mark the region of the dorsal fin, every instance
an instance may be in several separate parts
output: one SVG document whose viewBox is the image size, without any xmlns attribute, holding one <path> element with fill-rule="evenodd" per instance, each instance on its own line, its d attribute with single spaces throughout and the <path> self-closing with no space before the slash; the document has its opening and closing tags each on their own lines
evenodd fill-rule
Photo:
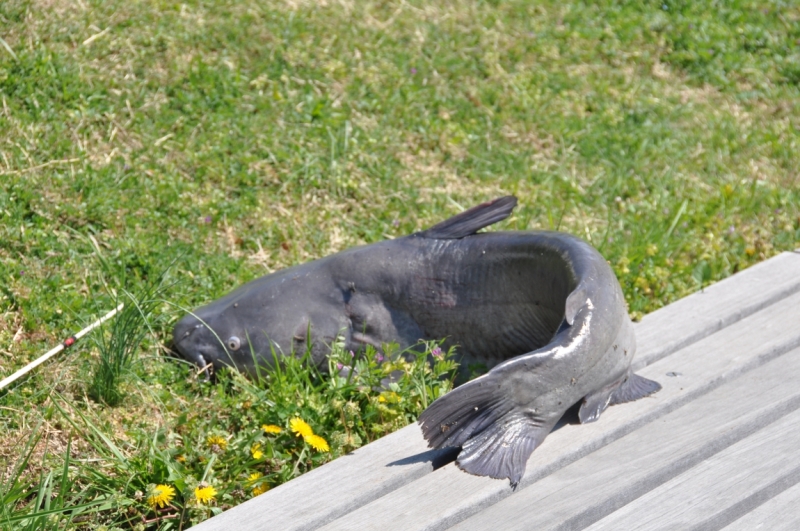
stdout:
<svg viewBox="0 0 800 531">
<path fill-rule="evenodd" d="M 417 234 L 422 237 L 436 239 L 459 239 L 474 234 L 481 229 L 505 219 L 510 215 L 517 202 L 517 198 L 513 196 L 504 196 L 476 206 L 437 224 L 426 230 Z"/>
</svg>

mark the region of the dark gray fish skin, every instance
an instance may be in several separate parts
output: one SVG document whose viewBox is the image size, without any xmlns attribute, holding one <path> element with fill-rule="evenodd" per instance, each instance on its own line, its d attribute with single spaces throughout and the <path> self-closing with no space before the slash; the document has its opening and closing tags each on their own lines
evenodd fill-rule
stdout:
<svg viewBox="0 0 800 531">
<path fill-rule="evenodd" d="M 562 301 L 563 323 L 552 340 L 496 366 L 486 374 L 457 388 L 434 402 L 419 418 L 424 437 L 434 449 L 449 446 L 462 448 L 457 460 L 458 466 L 469 473 L 496 478 L 508 478 L 514 488 L 522 477 L 528 459 L 568 408 L 580 401 L 579 418 L 582 423 L 594 422 L 608 406 L 641 398 L 659 390 L 661 385 L 632 373 L 630 367 L 636 346 L 634 334 L 619 283 L 605 260 L 592 246 L 577 238 L 559 233 L 523 233 L 530 253 L 536 257 L 559 256 L 562 261 L 557 267 L 570 272 L 568 286 L 561 287 L 555 278 L 550 286 L 560 286 L 549 293 Z M 538 284 L 538 288 L 546 291 L 547 285 Z"/>
<path fill-rule="evenodd" d="M 398 239 L 355 248 L 262 277 L 183 318 L 174 328 L 174 344 L 181 354 L 198 365 L 233 366 L 252 373 L 257 363 L 273 364 L 272 348 L 281 356 L 305 351 L 308 340 L 313 361 L 324 369 L 331 342 L 341 334 L 348 350 L 359 351 L 365 346 L 397 341 L 404 348 L 422 339 L 447 339 L 445 346 L 458 345 L 462 365 L 479 361 L 494 369 L 435 401 L 418 419 L 430 447 L 462 446 L 457 465 L 467 472 L 519 482 L 531 454 L 567 409 L 581 400 L 580 422 L 594 422 L 608 405 L 633 400 L 657 391 L 661 386 L 631 373 L 630 366 L 635 350 L 635 339 L 619 283 L 605 260 L 591 245 L 571 235 L 554 232 L 501 232 L 474 234 L 477 230 L 507 217 L 517 202 L 512 196 L 476 206 L 427 230 Z"/>
<path fill-rule="evenodd" d="M 418 339 L 452 337 L 452 342 L 465 345 L 458 330 L 448 331 L 448 323 L 459 324 L 454 308 L 455 297 L 462 297 L 456 311 L 471 312 L 473 321 L 478 317 L 473 309 L 466 307 L 472 290 L 464 284 L 475 270 L 466 263 L 467 271 L 459 270 L 463 255 L 472 246 L 453 237 L 468 234 L 508 216 L 516 203 L 516 198 L 506 197 L 481 205 L 441 223 L 429 230 L 393 240 L 349 249 L 331 256 L 280 271 L 255 280 L 214 302 L 195 311 L 178 322 L 173 331 L 174 345 L 183 356 L 198 365 L 233 366 L 252 373 L 256 363 L 273 364 L 272 347 L 280 356 L 292 352 L 304 352 L 309 338 L 313 361 L 324 368 L 330 345 L 340 333 L 344 335 L 346 350 L 360 351 L 368 344 L 375 346 L 394 341 L 402 347 L 413 345 Z M 496 361 L 526 351 L 516 348 L 513 353 L 500 351 Z M 502 295 L 493 292 L 494 301 L 502 301 Z M 500 332 L 485 325 L 495 336 Z M 430 234 L 451 239 L 433 239 Z"/>
</svg>

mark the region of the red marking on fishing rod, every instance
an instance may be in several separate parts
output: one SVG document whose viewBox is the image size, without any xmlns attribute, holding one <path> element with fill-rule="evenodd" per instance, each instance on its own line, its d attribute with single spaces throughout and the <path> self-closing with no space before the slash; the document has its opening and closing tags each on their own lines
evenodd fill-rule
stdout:
<svg viewBox="0 0 800 531">
<path fill-rule="evenodd" d="M 63 347 L 67 348 L 73 345 L 76 341 L 77 340 L 75 336 L 70 336 L 70 337 L 66 339 L 63 343 Z"/>
</svg>

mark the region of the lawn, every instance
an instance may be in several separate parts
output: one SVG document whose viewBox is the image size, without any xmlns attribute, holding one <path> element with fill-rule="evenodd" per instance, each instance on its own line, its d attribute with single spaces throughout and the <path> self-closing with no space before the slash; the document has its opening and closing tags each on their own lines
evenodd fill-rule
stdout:
<svg viewBox="0 0 800 531">
<path fill-rule="evenodd" d="M 514 193 L 521 203 L 511 218 L 491 230 L 557 229 L 579 235 L 600 249 L 618 275 L 634 319 L 775 254 L 800 247 L 800 5 L 781 1 L 522 1 L 374 2 L 332 1 L 2 0 L 0 8 L 0 376 L 5 377 L 123 301 L 128 312 L 62 355 L 0 395 L 0 529 L 183 529 L 415 419 L 430 397 L 447 390 L 448 357 L 431 370 L 422 360 L 408 366 L 410 377 L 393 395 L 370 389 L 380 372 L 372 358 L 364 359 L 364 382 L 340 381 L 294 365 L 251 381 L 230 373 L 209 384 L 187 365 L 164 355 L 172 326 L 185 310 L 203 304 L 256 277 L 353 246 L 412 233 L 492 197 Z M 114 397 L 98 391 L 98 367 L 112 354 L 124 354 Z M 348 363 L 347 353 L 335 349 L 336 362 Z"/>
</svg>

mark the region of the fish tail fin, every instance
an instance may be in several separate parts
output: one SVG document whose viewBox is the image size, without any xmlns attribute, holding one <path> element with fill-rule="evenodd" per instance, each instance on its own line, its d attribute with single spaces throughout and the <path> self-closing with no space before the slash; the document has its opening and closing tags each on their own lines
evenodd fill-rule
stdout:
<svg viewBox="0 0 800 531">
<path fill-rule="evenodd" d="M 459 214 L 441 222 L 417 234 L 422 237 L 434 239 L 459 239 L 474 234 L 479 230 L 507 218 L 517 203 L 517 198 L 513 196 L 504 196 L 471 208 Z"/>
<path fill-rule="evenodd" d="M 459 468 L 471 474 L 501 479 L 508 478 L 514 489 L 525 472 L 527 461 L 534 449 L 538 447 L 552 428 L 554 423 L 544 421 L 533 413 L 522 411 L 504 397 L 496 381 L 498 377 L 490 373 L 457 388 L 434 402 L 419 417 L 423 435 L 433 449 L 448 446 L 463 447 L 456 461 Z"/>
<path fill-rule="evenodd" d="M 609 405 L 614 405 L 633 401 L 648 396 L 661 390 L 662 386 L 657 382 L 638 375 L 632 372 L 629 377 L 617 388 L 611 396 Z"/>
<path fill-rule="evenodd" d="M 553 428 L 554 423 L 545 423 L 538 419 L 522 414 L 511 414 L 501 419 L 468 440 L 462 446 L 462 450 L 457 459 L 458 467 L 471 474 L 499 479 L 508 478 L 511 484 L 512 489 L 516 489 L 526 469 L 527 462 L 531 454 L 543 441 Z"/>
</svg>

